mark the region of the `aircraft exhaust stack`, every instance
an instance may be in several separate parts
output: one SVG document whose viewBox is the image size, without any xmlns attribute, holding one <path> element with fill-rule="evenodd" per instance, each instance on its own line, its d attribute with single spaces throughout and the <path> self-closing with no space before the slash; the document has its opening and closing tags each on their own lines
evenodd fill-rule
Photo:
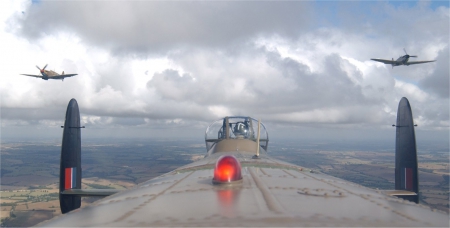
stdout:
<svg viewBox="0 0 450 228">
<path fill-rule="evenodd" d="M 66 113 L 64 126 L 62 143 L 61 150 L 60 170 L 59 197 L 61 210 L 63 214 L 79 208 L 81 205 L 81 196 L 75 195 L 66 195 L 61 193 L 64 191 L 70 189 L 81 189 L 81 138 L 80 115 L 78 105 L 76 99 L 71 99 L 68 105 Z"/>
<path fill-rule="evenodd" d="M 396 131 L 395 161 L 395 190 L 400 192 L 395 196 L 417 203 L 419 202 L 419 189 L 418 170 L 417 153 L 414 127 L 411 107 L 407 98 L 403 97 L 399 103 L 397 116 Z"/>
</svg>

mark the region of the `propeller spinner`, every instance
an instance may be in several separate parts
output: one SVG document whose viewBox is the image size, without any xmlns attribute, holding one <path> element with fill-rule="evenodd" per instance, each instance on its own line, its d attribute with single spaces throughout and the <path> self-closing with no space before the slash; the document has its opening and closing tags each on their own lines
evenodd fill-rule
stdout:
<svg viewBox="0 0 450 228">
<path fill-rule="evenodd" d="M 405 53 L 408 58 L 411 57 L 412 57 L 416 58 L 418 56 L 415 56 L 409 55 L 406 51 L 404 47 L 403 49 Z"/>
<path fill-rule="evenodd" d="M 46 64 L 42 69 L 38 68 L 40 67 L 36 65 L 36 66 L 40 71 L 42 74 L 46 68 L 48 64 Z"/>
</svg>

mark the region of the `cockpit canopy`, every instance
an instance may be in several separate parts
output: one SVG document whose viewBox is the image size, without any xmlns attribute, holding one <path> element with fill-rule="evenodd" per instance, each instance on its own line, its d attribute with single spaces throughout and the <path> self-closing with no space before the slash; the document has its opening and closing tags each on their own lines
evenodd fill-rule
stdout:
<svg viewBox="0 0 450 228">
<path fill-rule="evenodd" d="M 236 116 L 231 116 L 216 121 L 210 125 L 207 129 L 205 133 L 205 139 L 207 150 L 208 151 L 218 142 L 225 139 L 246 139 L 254 141 L 257 141 L 258 129 L 258 121 L 255 119 L 250 117 Z M 260 129 L 260 145 L 263 149 L 267 151 L 268 143 L 268 133 L 265 127 L 261 122 Z"/>
</svg>

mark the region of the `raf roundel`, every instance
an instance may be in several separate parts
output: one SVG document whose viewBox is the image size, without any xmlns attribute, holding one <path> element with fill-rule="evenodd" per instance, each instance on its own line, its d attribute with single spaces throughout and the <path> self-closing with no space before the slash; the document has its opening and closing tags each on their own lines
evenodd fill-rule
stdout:
<svg viewBox="0 0 450 228">
<path fill-rule="evenodd" d="M 221 156 L 217 161 L 215 166 L 214 173 L 213 183 L 216 184 L 222 184 L 235 183 L 242 182 L 241 167 L 241 165 L 239 161 L 234 156 L 230 155 L 224 155 L 226 156 Z"/>
</svg>

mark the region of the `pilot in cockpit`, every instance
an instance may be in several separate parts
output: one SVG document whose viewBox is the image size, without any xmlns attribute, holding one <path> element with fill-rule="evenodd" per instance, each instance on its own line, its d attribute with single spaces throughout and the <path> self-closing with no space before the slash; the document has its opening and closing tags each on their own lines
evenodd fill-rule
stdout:
<svg viewBox="0 0 450 228">
<path fill-rule="evenodd" d="M 249 132 L 248 120 L 244 122 L 237 122 L 234 127 L 233 129 L 233 133 L 236 137 L 237 138 L 248 138 Z"/>
</svg>

